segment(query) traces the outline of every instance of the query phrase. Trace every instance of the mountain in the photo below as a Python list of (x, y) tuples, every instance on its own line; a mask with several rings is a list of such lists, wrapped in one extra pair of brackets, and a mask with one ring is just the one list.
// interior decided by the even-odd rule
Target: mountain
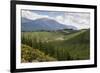
[(65, 25), (58, 22), (52, 19), (44, 18), (37, 19), (35, 20), (31, 20), (26, 18), (22, 18), (21, 27), (22, 31), (33, 31), (44, 30), (49, 31), (47, 30), (52, 31), (57, 30), (68, 29), (72, 29), (76, 30), (77, 28), (73, 26)]

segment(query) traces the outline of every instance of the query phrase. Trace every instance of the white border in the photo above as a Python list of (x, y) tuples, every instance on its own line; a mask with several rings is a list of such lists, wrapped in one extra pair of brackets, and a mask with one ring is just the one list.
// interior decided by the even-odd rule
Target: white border
[[(47, 6), (43, 6), (29, 5), (16, 5), (16, 69), (31, 68), (47, 67), (49, 67), (62, 66), (66, 66), (79, 65), (94, 64), (94, 10), (93, 9), (89, 9), (77, 8), (63, 7), (57, 7)], [(59, 61), (53, 62), (48, 62), (50, 63), (46, 62), (32, 63), (21, 63), (21, 56), (20, 58), (21, 54), (21, 16), (20, 12), (21, 14), (21, 9), (37, 10), (42, 10), (57, 11), (62, 11), (77, 12), (89, 12), (90, 14), (90, 49), (91, 47), (90, 52), (90, 60), (86, 60), (74, 61), (61, 61), (57, 62)]]

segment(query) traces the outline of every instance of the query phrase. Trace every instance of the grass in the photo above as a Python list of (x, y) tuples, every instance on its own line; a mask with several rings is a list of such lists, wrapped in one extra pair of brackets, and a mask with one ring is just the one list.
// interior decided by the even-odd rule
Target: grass
[(88, 30), (79, 30), (81, 31), (74, 32), (68, 33), (59, 31), (51, 32), (44, 31), (40, 32), (42, 31), (34, 32), (22, 32), (21, 36), (22, 40), (22, 44), (28, 45), (29, 46), (34, 49), (36, 49), (42, 52), (46, 55), (48, 55), (53, 58), (57, 60), (57, 61), (72, 60), (82, 60), (89, 59), (90, 57), (90, 38), (89, 34), (90, 36), (90, 31)]

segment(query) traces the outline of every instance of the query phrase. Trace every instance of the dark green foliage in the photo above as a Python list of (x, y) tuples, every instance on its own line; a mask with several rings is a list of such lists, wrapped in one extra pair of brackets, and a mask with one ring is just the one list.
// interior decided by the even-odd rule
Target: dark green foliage
[[(45, 55), (49, 55), (51, 57), (55, 58), (55, 59), (60, 61), (69, 60), (78, 60), (89, 59), (90, 57), (90, 48), (89, 50), (90, 46), (89, 47), (90, 43), (90, 31), (88, 30), (72, 31), (72, 33), (71, 30), (70, 31), (71, 33), (69, 34), (68, 33), (59, 31), (51, 32), (41, 31), (43, 32), (39, 31), (41, 32), (22, 32), (22, 37), (21, 35), (22, 41), (21, 40), (22, 44), (25, 44), (33, 48), (33, 49), (37, 49), (44, 53)], [(64, 31), (66, 31), (65, 29)]]

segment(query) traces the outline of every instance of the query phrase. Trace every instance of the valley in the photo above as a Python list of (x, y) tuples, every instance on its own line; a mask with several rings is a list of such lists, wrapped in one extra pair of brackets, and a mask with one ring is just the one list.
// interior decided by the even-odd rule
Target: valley
[[(21, 39), (22, 49), (21, 47), (22, 57), (21, 55), (22, 62), (40, 62), (57, 61), (67, 61), (72, 60), (70, 61), (75, 60), (86, 60), (90, 58), (90, 30), (88, 29), (78, 30), (64, 29), (64, 30), (48, 31), (44, 30), (46, 31), (33, 31), (21, 32)], [(31, 50), (26, 50), (29, 48)], [(24, 45), (24, 49), (23, 47)]]

